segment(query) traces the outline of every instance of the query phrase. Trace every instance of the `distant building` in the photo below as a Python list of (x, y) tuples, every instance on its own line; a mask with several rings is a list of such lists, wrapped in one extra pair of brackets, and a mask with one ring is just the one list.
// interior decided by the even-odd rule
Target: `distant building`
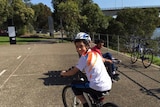
[(154, 30), (156, 31), (154, 31), (152, 36), (151, 39), (155, 39), (159, 37), (160, 39), (160, 27), (159, 27)]

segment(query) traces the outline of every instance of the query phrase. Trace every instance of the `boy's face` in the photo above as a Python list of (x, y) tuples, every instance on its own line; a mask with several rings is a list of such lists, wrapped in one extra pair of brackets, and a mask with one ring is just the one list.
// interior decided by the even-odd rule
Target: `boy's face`
[(87, 46), (82, 42), (76, 42), (75, 45), (77, 52), (81, 55), (85, 54), (87, 51)]
[(98, 43), (97, 46), (100, 50), (104, 45), (104, 43)]

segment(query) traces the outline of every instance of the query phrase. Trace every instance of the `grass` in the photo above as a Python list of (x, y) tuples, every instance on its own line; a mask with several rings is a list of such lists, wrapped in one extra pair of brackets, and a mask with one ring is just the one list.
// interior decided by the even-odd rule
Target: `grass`
[[(37, 42), (44, 39), (45, 38), (35, 38), (29, 37), (31, 38), (26, 38), (16, 37), (16, 43), (19, 44), (27, 44), (29, 42)], [(7, 36), (0, 36), (0, 45), (3, 45), (10, 44), (10, 38)]]
[(5, 44), (9, 44), (9, 37), (4, 36), (0, 36), (0, 45)]
[(160, 58), (156, 56), (154, 56), (153, 59), (153, 64), (160, 66)]
[[(27, 44), (31, 42), (39, 42), (42, 41), (40, 42), (45, 41), (47, 42), (49, 39), (55, 39), (55, 42), (58, 43), (63, 43), (61, 42), (65, 43), (69, 41), (69, 40), (66, 39), (68, 38), (63, 38), (63, 41), (61, 38), (57, 37), (55, 37), (59, 34), (55, 33), (54, 37), (48, 35), (40, 34), (29, 35), (25, 35), (20, 37), (16, 37), (16, 44)], [(0, 45), (7, 45), (8, 44), (9, 46), (10, 42), (10, 38), (7, 36), (0, 36)]]

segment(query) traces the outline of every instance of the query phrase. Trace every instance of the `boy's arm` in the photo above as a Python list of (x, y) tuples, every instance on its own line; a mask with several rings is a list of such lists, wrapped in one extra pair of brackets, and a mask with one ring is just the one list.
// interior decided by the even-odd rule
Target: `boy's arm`
[(112, 60), (104, 58), (102, 58), (103, 62), (106, 62), (113, 63)]
[(61, 76), (71, 76), (77, 73), (79, 70), (77, 67), (75, 67), (72, 69), (67, 71), (63, 71), (61, 72)]

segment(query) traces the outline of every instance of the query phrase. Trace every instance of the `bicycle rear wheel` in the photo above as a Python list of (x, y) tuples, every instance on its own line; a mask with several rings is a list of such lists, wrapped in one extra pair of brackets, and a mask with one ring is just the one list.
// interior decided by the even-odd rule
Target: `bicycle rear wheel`
[(147, 50), (146, 50), (143, 57), (142, 58), (142, 62), (145, 68), (149, 67), (153, 61), (153, 52), (149, 49)]
[(138, 59), (139, 55), (139, 53), (137, 49), (138, 48), (133, 48), (131, 54), (131, 63), (135, 63)]
[(76, 96), (74, 94), (70, 85), (68, 85), (64, 87), (62, 93), (62, 98), (64, 106), (65, 107), (83, 107), (83, 105), (77, 97), (76, 99)]

